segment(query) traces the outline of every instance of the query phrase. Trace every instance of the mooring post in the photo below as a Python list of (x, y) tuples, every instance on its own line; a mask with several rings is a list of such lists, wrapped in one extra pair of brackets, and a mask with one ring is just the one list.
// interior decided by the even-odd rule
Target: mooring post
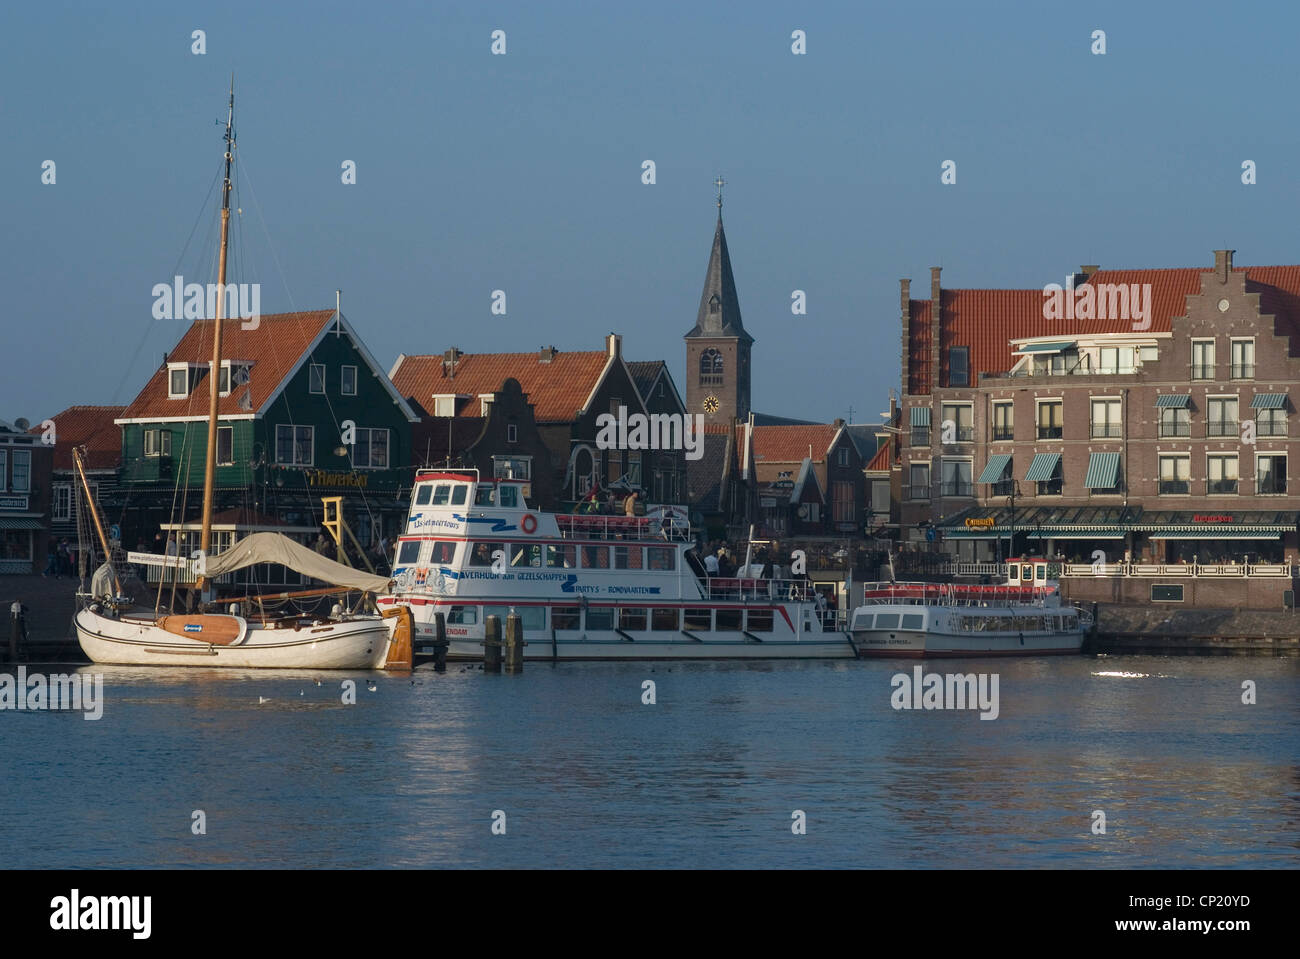
[(438, 611), (434, 616), (434, 630), (435, 636), (433, 644), (434, 656), (434, 666), (435, 672), (445, 672), (449, 642), (446, 637), (445, 614)]
[(523, 661), (524, 641), (521, 616), (512, 611), (506, 618), (506, 655), (505, 662), (506, 672), (513, 673), (523, 672)]
[(501, 620), (496, 614), (487, 615), (485, 622), (484, 661), (484, 672), (500, 672), (502, 663)]
[(9, 640), (9, 661), (14, 663), (18, 662), (20, 640), (24, 631), (23, 614), (23, 606), (20, 600), (15, 600), (11, 605), (11, 628)]

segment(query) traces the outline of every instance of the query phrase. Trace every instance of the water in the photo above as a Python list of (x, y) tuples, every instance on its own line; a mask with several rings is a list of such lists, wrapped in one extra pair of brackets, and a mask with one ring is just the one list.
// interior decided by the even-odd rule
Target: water
[[(890, 676), (912, 670), (912, 662), (528, 665), (523, 676), (488, 676), (453, 664), (445, 675), (356, 675), (356, 706), (341, 703), (340, 674), (102, 668), (106, 703), (99, 722), (66, 713), (0, 711), (0, 864), (6, 867), (1175, 867), (1296, 867), (1300, 857), (1300, 659), (1115, 656), (929, 662), (927, 670), (997, 672), (1001, 716), (982, 722), (975, 711), (894, 711)], [(1258, 706), (1241, 704), (1241, 682), (1257, 683)], [(191, 813), (205, 812), (207, 835), (191, 834)], [(1105, 811), (1107, 835), (1093, 835), (1091, 813)], [(645, 679), (656, 681), (656, 705), (641, 704)], [(505, 812), (506, 835), (491, 834), (493, 811)], [(795, 809), (806, 814), (807, 835), (791, 833)]]

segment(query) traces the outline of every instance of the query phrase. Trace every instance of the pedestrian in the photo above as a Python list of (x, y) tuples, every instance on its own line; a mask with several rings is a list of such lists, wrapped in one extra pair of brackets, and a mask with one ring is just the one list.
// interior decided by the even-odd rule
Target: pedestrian
[(63, 575), (71, 575), (71, 567), (69, 559), (68, 542), (66, 537), (60, 540), (57, 550), (57, 562), (58, 572), (56, 578), (62, 578)]
[(636, 516), (636, 509), (638, 493), (633, 490), (625, 499), (623, 504), (625, 516), (632, 517)]
[(707, 575), (711, 577), (717, 577), (719, 574), (719, 562), (717, 553), (709, 552), (704, 558), (704, 565)]
[(58, 560), (58, 553), (56, 544), (54, 540), (50, 539), (47, 545), (47, 563), (44, 571), (42, 575), (47, 576), (53, 575), (58, 577), (59, 573)]

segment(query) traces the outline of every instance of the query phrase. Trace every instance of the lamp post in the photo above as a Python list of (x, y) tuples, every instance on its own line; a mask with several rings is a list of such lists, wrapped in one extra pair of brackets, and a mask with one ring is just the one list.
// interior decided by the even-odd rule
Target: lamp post
[(1009, 518), (1009, 538), (1007, 560), (1010, 561), (1014, 552), (1015, 520), (1015, 503), (1016, 497), (1020, 494), (1019, 485), (1019, 481), (1013, 479), (1012, 484), (1011, 491), (1007, 498), (1010, 513)]

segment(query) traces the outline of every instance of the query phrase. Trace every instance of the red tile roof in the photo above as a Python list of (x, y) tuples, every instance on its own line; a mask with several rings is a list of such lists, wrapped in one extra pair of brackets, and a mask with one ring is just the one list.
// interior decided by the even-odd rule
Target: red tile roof
[(753, 451), (756, 465), (767, 463), (798, 463), (809, 456), (809, 446), (812, 453), (811, 458), (814, 463), (823, 461), (839, 428), (833, 425), (801, 425), (797, 426), (755, 426), (753, 432)]
[(461, 354), (450, 376), (441, 354), (399, 357), (391, 378), (401, 396), (411, 398), (432, 413), (431, 397), (440, 394), (469, 394), (472, 398), (456, 415), (464, 417), (482, 417), (479, 395), (499, 391), (507, 378), (516, 378), (533, 406), (537, 423), (571, 422), (590, 395), (607, 363), (608, 355), (603, 351), (556, 352), (550, 362), (540, 362), (538, 353)]
[(866, 471), (888, 471), (891, 466), (891, 462), (890, 451), (891, 443), (886, 442), (874, 455), (864, 468)]
[[(335, 314), (333, 310), (262, 315), (257, 329), (243, 330), (241, 321), (234, 318), (223, 323), (223, 358), (252, 362), (249, 387), (235, 386), (230, 395), (219, 398), (219, 415), (226, 416), (257, 412), (276, 391), (313, 341)], [(212, 320), (196, 320), (168, 356), (168, 362), (203, 363), (204, 376), (186, 399), (168, 399), (168, 377), (166, 365), (161, 366), (119, 418), (124, 419), (150, 419), (183, 416), (206, 416), (209, 396), (206, 369), (211, 360), (214, 325)], [(240, 400), (251, 388), (251, 410), (240, 406)]]
[[(72, 449), (75, 445), (85, 447), (85, 464), (87, 469), (114, 469), (120, 465), (121, 431), (114, 421), (126, 407), (119, 406), (71, 406), (52, 417), (55, 425), (55, 444), (53, 460), (53, 470), (73, 470)], [(43, 434), (44, 428), (38, 425), (28, 431), (33, 434)]]

